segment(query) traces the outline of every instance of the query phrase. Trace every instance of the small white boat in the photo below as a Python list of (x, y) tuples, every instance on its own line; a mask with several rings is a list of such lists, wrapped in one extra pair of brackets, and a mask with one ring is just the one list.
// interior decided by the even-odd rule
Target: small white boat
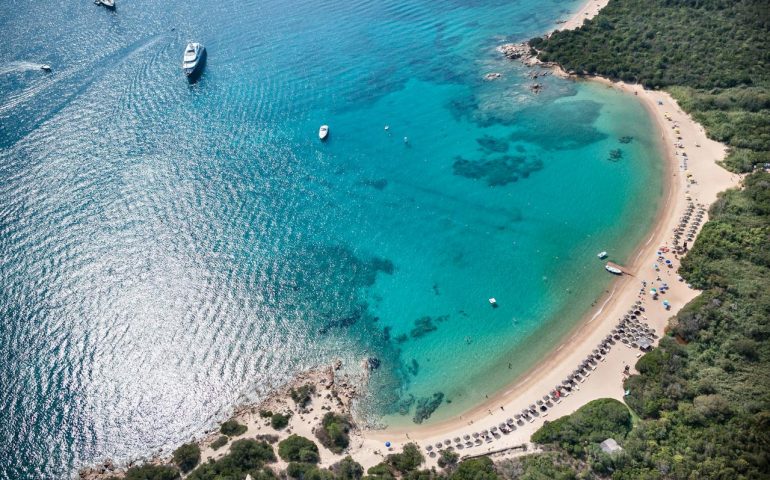
[(623, 273), (622, 272), (619, 268), (609, 265), (611, 264), (606, 264), (608, 265), (605, 265), (605, 269), (609, 272), (613, 274), (619, 275)]
[(327, 139), (329, 133), (329, 129), (328, 125), (322, 125), (319, 129), (318, 135), (320, 140), (326, 140), (326, 137)]
[(489, 298), (489, 302), (492, 307), (496, 308), (497, 306), (497, 302), (495, 298), (493, 297), (491, 298)]
[(96, 0), (94, 2), (96, 5), (100, 5), (105, 7), (109, 9), (115, 9), (115, 0)]
[(50, 72), (52, 71), (52, 67), (51, 66), (47, 64), (44, 64), (40, 66), (40, 69), (46, 72)]
[(605, 251), (603, 251), (599, 253), (598, 252), (597, 256), (599, 259), (603, 259), (607, 257), (608, 255), (609, 254)]

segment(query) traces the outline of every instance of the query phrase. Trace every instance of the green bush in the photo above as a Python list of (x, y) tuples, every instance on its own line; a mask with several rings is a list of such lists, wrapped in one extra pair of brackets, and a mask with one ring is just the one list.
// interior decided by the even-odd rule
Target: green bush
[[(272, 447), (268, 443), (247, 439), (242, 439), (233, 442), (229, 452), (217, 461), (211, 460), (207, 463), (203, 463), (193, 470), (187, 478), (193, 480), (220, 480), (232, 478), (244, 478), (247, 473), (254, 475), (268, 463), (276, 462), (276, 458)], [(271, 477), (273, 473), (265, 468), (260, 475)]]
[(367, 471), (367, 476), (363, 477), (364, 480), (372, 479), (381, 480), (390, 480), (394, 478), (394, 476), (389, 465), (383, 462), (369, 468)]
[(279, 457), (288, 462), (318, 463), (320, 457), (317, 445), (313, 441), (298, 435), (294, 434), (279, 443), (278, 448)]
[(211, 443), (211, 449), (216, 450), (220, 448), (228, 443), (229, 439), (230, 438), (225, 435), (221, 435)]
[(199, 446), (194, 443), (188, 443), (182, 445), (173, 452), (173, 462), (179, 467), (182, 472), (187, 472), (193, 469), (200, 461), (201, 453)]
[(448, 470), (453, 470), (457, 465), (459, 458), (459, 454), (455, 452), (448, 450), (442, 450), (439, 455), (437, 463), (439, 467)]
[(339, 480), (360, 480), (363, 475), (364, 471), (363, 467), (360, 464), (353, 460), (351, 456), (347, 456), (330, 467), (335, 476)]
[(590, 444), (597, 444), (608, 438), (613, 438), (619, 442), (623, 440), (631, 429), (632, 425), (631, 414), (625, 405), (613, 399), (599, 399), (588, 403), (572, 414), (550, 422), (546, 421), (542, 427), (532, 435), (532, 441), (537, 443), (557, 445), (572, 454), (580, 458), (586, 455), (586, 446)]
[(273, 429), (280, 430), (284, 428), (288, 425), (291, 415), (286, 415), (278, 413), (274, 413), (271, 418), (271, 425)]
[(315, 394), (316, 390), (315, 386), (311, 384), (306, 384), (301, 386), (296, 389), (292, 388), (290, 391), (291, 398), (292, 398), (298, 407), (303, 408), (309, 404), (312, 399), (313, 394)]
[(140, 466), (132, 467), (128, 469), (125, 476), (125, 480), (175, 480), (180, 478), (180, 474), (178, 469), (170, 466), (146, 464)]
[(340, 453), (349, 446), (349, 432), (352, 427), (352, 420), (347, 416), (339, 415), (332, 412), (329, 412), (324, 415), (320, 426), (315, 431), (316, 436), (323, 446), (335, 453)]
[(388, 465), (400, 473), (405, 474), (415, 470), (423, 463), (424, 458), (416, 444), (412, 443), (409, 443), (404, 446), (402, 453), (392, 454), (388, 455), (386, 460)]
[(220, 430), (221, 433), (228, 436), (237, 436), (241, 435), (247, 431), (247, 427), (233, 419), (225, 422), (221, 425)]
[(460, 463), (455, 471), (449, 476), (450, 480), (498, 480), (499, 477), (496, 471), (492, 460), (487, 457), (479, 457), (472, 459), (466, 460)]

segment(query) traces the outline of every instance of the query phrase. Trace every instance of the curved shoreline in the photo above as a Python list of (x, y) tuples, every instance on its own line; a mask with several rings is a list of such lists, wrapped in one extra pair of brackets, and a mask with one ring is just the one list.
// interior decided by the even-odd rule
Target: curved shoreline
[[(633, 251), (627, 270), (632, 273), (614, 281), (596, 303), (554, 349), (540, 362), (511, 384), (482, 403), (455, 418), (428, 425), (402, 426), (363, 432), (364, 441), (359, 448), (372, 452), (386, 440), (398, 445), (412, 440), (424, 446), (498, 425), (560, 383), (608, 332), (631, 304), (640, 299), (644, 301), (649, 325), (662, 333), (669, 319), (700, 293), (675, 280), (679, 261), (673, 259), (673, 267), (664, 271), (670, 287), (665, 298), (672, 303), (668, 311), (661, 306), (662, 299), (652, 303), (639, 294), (639, 280), (656, 278), (649, 265), (657, 258), (656, 253), (660, 246), (670, 244), (671, 234), (688, 203), (686, 197), (690, 196), (693, 202), (707, 207), (715, 201), (719, 192), (738, 186), (740, 178), (719, 166), (726, 153), (726, 146), (707, 138), (704, 129), (681, 109), (667, 92), (646, 90), (641, 86), (615, 82), (602, 77), (580, 77), (568, 74), (556, 66), (550, 65), (558, 75), (577, 81), (597, 82), (635, 97), (640, 101), (653, 122), (664, 158), (664, 194), (649, 236)], [(580, 385), (581, 389), (547, 411), (549, 421), (570, 414), (589, 401), (606, 397), (623, 400), (622, 371), (627, 364), (632, 370), (640, 350), (614, 346), (598, 369)], [(543, 423), (538, 420), (499, 438), (488, 446), (484, 444), (465, 450), (469, 456), (511, 450), (529, 444), (529, 438)], [(606, 5), (609, 0), (590, 0), (567, 21), (559, 24), (562, 30), (576, 28)], [(680, 156), (673, 145), (678, 141), (672, 123), (678, 124), (684, 151), (691, 152), (687, 172), (680, 169)], [(690, 185), (687, 174), (691, 174), (699, 183)], [(357, 459), (370, 456), (353, 454)], [(671, 120), (665, 117), (668, 110)]]
[[(414, 425), (353, 432), (349, 450), (338, 456), (319, 445), (322, 466), (329, 466), (349, 454), (366, 468), (377, 464), (390, 452), (383, 447), (386, 440), (394, 444), (390, 450), (398, 451), (405, 443), (414, 442), (424, 446), (497, 425), (549, 391), (564, 378), (607, 333), (633, 302), (639, 299), (639, 281), (654, 277), (649, 264), (658, 247), (669, 242), (670, 233), (687, 204), (685, 196), (691, 194), (694, 202), (708, 206), (715, 201), (719, 192), (737, 186), (739, 177), (731, 174), (716, 163), (724, 157), (726, 146), (706, 138), (704, 129), (681, 110), (669, 94), (598, 77), (583, 78), (570, 75), (555, 67), (558, 74), (576, 81), (597, 82), (636, 97), (651, 117), (661, 143), (664, 165), (663, 198), (648, 236), (632, 252), (627, 268), (632, 274), (616, 279), (557, 345), (537, 364), (484, 402), (453, 418), (426, 425)], [(552, 420), (571, 413), (592, 400), (608, 397), (623, 400), (622, 371), (624, 364), (633, 369), (639, 350), (614, 345), (595, 371), (570, 395), (539, 418), (490, 443), (458, 452), (463, 456), (520, 454), (522, 445), (531, 452), (530, 435), (543, 425), (542, 419)], [(296, 379), (258, 403), (236, 407), (233, 417), (247, 424), (246, 438), (261, 434), (276, 434), (282, 438), (293, 432), (312, 439), (321, 411), (331, 409), (344, 413), (349, 411), (349, 402), (335, 406), (337, 396), (332, 385), (322, 388), (308, 411), (294, 414), (286, 431), (276, 432), (257, 413), (262, 406), (291, 410), (287, 390), (306, 381), (323, 386), (327, 376), (317, 371), (299, 374)], [(665, 329), (668, 319), (700, 293), (675, 280), (678, 263), (675, 259), (674, 267), (663, 272), (670, 280), (671, 290), (664, 296), (673, 304), (670, 310), (662, 309), (661, 300), (653, 302), (643, 298), (649, 325), (661, 332)], [(679, 168), (671, 122), (663, 116), (666, 109), (672, 113), (671, 118), (679, 124), (686, 150), (692, 153), (689, 170), (700, 183), (688, 186), (684, 173)], [(567, 21), (556, 24), (557, 29), (578, 28), (585, 19), (594, 17), (610, 0), (589, 0)], [(195, 440), (203, 449), (202, 461), (223, 456), (230, 447), (215, 451), (208, 446), (218, 434), (208, 432)], [(427, 457), (427, 466), (436, 465), (436, 459)], [(154, 463), (165, 463), (166, 459), (155, 458)], [(330, 391), (333, 397), (322, 400)], [(286, 466), (280, 462), (274, 467)], [(97, 475), (88, 478), (103, 478)]]

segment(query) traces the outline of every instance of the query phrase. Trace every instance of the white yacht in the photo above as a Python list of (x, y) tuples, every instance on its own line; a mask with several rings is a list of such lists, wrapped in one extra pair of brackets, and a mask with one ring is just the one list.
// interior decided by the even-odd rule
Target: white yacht
[(184, 54), (182, 68), (187, 77), (192, 77), (198, 74), (203, 67), (205, 60), (206, 52), (205, 47), (201, 44), (196, 42), (192, 42), (187, 45)]
[(94, 2), (96, 5), (100, 5), (106, 7), (107, 9), (114, 10), (116, 6), (115, 4), (115, 0), (96, 0)]
[(322, 125), (319, 129), (319, 133), (318, 133), (320, 141), (321, 140), (325, 140), (328, 136), (329, 132), (329, 128), (328, 125)]

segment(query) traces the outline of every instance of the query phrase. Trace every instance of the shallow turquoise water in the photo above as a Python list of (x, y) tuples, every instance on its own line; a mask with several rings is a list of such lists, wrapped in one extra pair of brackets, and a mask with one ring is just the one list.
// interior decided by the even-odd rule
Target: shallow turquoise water
[[(494, 1), (462, 2), (246, 2), (158, 4), (141, 0), (121, 3), (114, 14), (90, 4), (58, 1), (0, 5), (0, 28), (7, 47), (0, 50), (0, 269), (4, 293), (0, 301), (0, 410), (0, 478), (57, 478), (76, 467), (107, 457), (123, 461), (176, 445), (222, 419), (236, 403), (257, 397), (301, 369), (343, 358), (350, 372), (360, 371), (361, 360), (373, 356), (381, 361), (357, 413), (371, 423), (411, 423), (415, 402), (441, 391), (445, 400), (428, 421), (445, 418), (511, 381), (577, 321), (609, 281), (594, 254), (603, 249), (622, 262), (648, 230), (661, 192), (661, 165), (651, 125), (639, 104), (606, 88), (543, 77), (544, 93), (532, 95), (526, 69), (500, 58), (493, 47), (507, 40), (522, 40), (553, 27), (555, 20), (577, 6), (574, 2)], [(205, 42), (209, 52), (207, 68), (198, 84), (188, 86), (178, 67), (187, 40)], [(330, 141), (320, 145), (315, 136), (320, 123), (331, 125)], [(484, 73), (503, 72), (503, 79), (487, 83)], [(39, 63), (52, 64), (53, 74), (39, 72)], [(612, 149), (623, 151), (619, 161), (608, 160)], [(486, 300), (494, 295), (500, 306), (493, 310)]]

